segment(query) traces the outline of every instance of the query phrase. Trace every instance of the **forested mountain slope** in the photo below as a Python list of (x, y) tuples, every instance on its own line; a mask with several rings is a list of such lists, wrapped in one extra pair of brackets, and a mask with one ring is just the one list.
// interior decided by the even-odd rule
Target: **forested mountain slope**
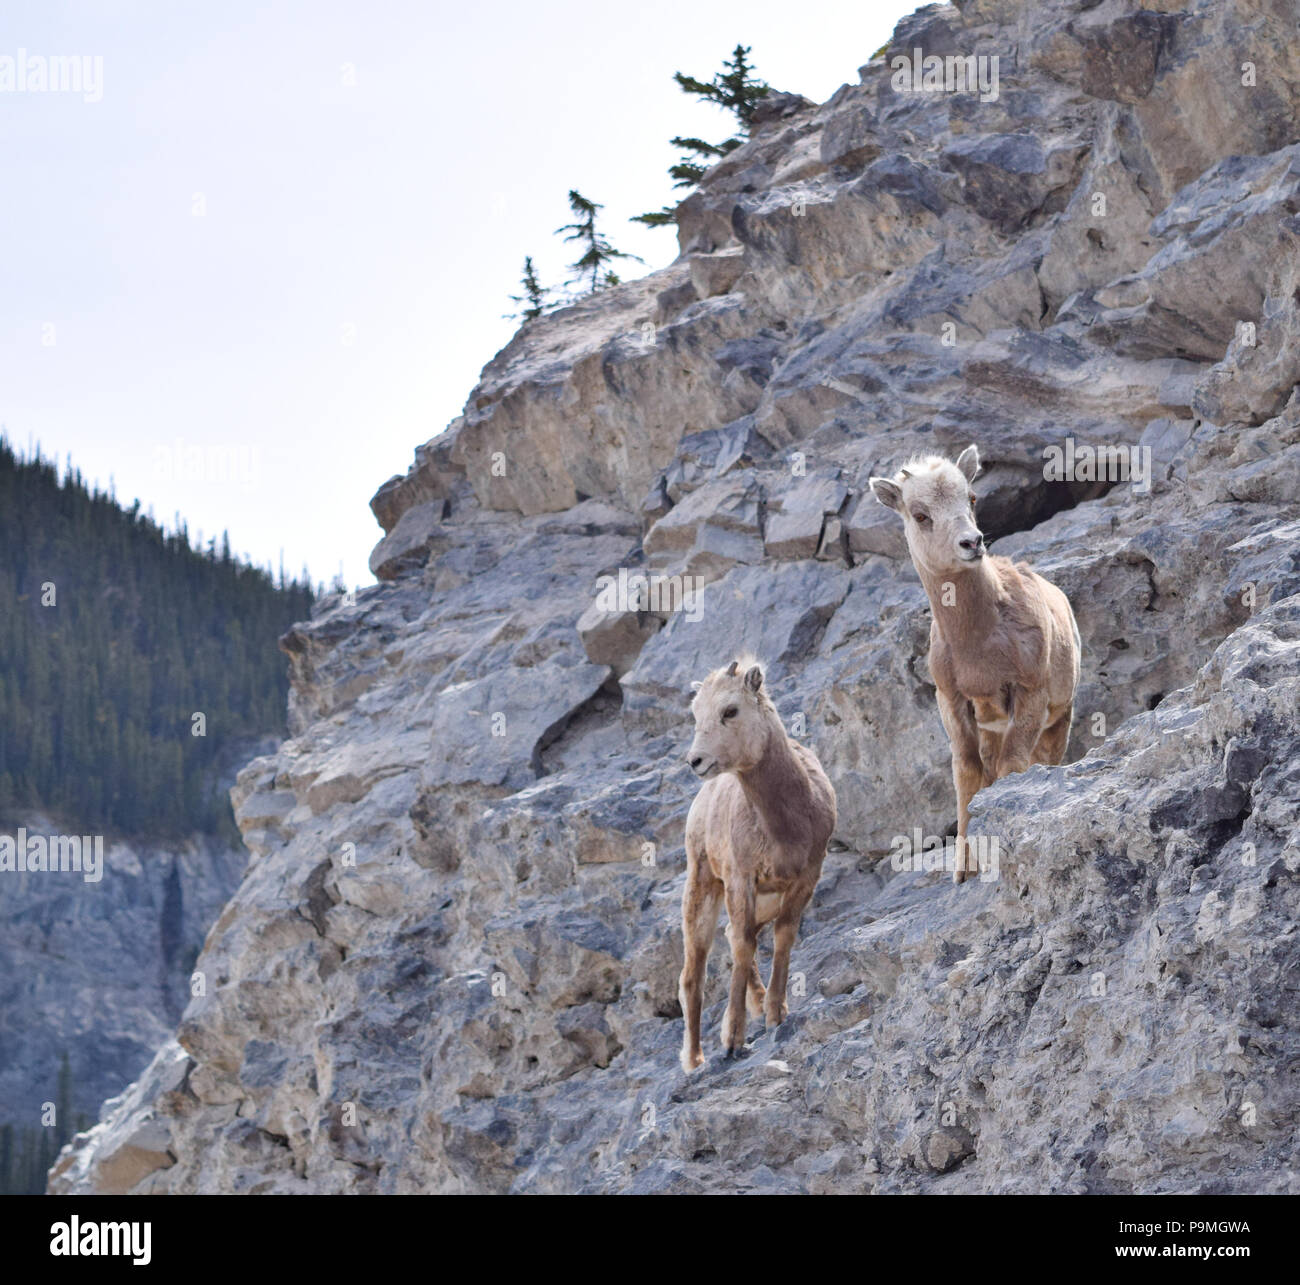
[[(0, 867), (6, 837), (72, 835), (89, 844), (102, 840), (103, 867), (93, 883), (74, 872), (17, 869), (16, 851), (0, 874), (0, 1190), (39, 1190), (58, 1147), (143, 1068), (190, 998), (189, 974), (209, 926), (242, 875), (246, 859), (227, 796), (240, 760), (273, 747), (284, 733), (288, 674), (276, 638), (314, 602), (309, 584), (282, 581), (231, 556), (227, 542), (196, 551), (184, 531), (167, 534), (153, 521), (36, 453), (25, 459), (0, 438), (0, 837)], [(54, 1123), (42, 1122), (42, 1103), (55, 1106)]]

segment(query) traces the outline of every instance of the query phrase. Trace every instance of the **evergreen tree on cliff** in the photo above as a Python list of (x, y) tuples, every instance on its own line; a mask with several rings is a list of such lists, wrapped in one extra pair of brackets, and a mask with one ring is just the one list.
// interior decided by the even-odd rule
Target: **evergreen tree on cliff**
[(575, 216), (575, 222), (557, 228), (557, 234), (565, 234), (564, 241), (579, 243), (583, 248), (582, 254), (570, 267), (575, 274), (566, 285), (585, 285), (587, 293), (593, 293), (605, 287), (619, 284), (619, 278), (609, 266), (614, 260), (625, 259), (642, 262), (638, 256), (614, 249), (596, 228), (596, 213), (604, 207), (583, 197), (576, 189), (568, 193), (570, 206)]
[(520, 310), (508, 315), (511, 319), (520, 319), (526, 322), (541, 316), (549, 304), (550, 289), (542, 286), (537, 276), (532, 257), (526, 255), (520, 284), (523, 294), (510, 296), (511, 302), (522, 306)]
[[(770, 91), (770, 86), (755, 77), (748, 58), (752, 48), (737, 44), (730, 61), (723, 62), (723, 70), (706, 83), (679, 71), (673, 77), (683, 92), (713, 103), (733, 114), (739, 127), (737, 133), (717, 145), (698, 138), (678, 136), (669, 141), (687, 154), (668, 170), (675, 187), (694, 187), (711, 165), (743, 143), (752, 124), (757, 105)], [(674, 222), (674, 207), (666, 206), (661, 210), (636, 216), (631, 220), (650, 226), (664, 226)]]

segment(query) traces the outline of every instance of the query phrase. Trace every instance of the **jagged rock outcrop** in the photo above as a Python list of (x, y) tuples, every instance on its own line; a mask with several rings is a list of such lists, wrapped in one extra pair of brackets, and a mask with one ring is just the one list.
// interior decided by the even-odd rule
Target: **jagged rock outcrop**
[[(1160, 1191), (1295, 1190), (1300, 882), (1300, 401), (1295, 397), (1295, 147), (1300, 138), (1300, 58), (1290, 5), (1277, 3), (970, 0), (909, 16), (885, 52), (822, 106), (789, 101), (711, 172), (678, 212), (682, 256), (669, 268), (527, 325), (487, 367), (461, 418), (376, 495), (378, 585), (328, 602), (288, 636), (293, 739), (244, 770), (233, 796), (252, 862), (199, 961), (213, 979), (147, 1074), (60, 1158), (50, 1184), (58, 1191)], [(764, 657), (780, 712), (816, 748), (839, 794), (840, 828), (794, 955), (790, 1020), (740, 1061), (684, 1077), (676, 1062), (682, 822), (695, 785), (683, 765), (690, 682), (745, 645)], [(1084, 645), (1069, 766), (1011, 777), (978, 796), (973, 832), (999, 843), (998, 877), (954, 888), (942, 871), (893, 868), (900, 838), (943, 835), (955, 821), (947, 748), (925, 664), (929, 609), (889, 516), (873, 507), (865, 481), (919, 450), (954, 451), (976, 440), (986, 461), (979, 518), (999, 551), (1028, 559), (1070, 594)], [(896, 90), (889, 59), (915, 51), (999, 59), (999, 95)], [(593, 608), (619, 573), (657, 594)], [(720, 934), (705, 1020), (716, 1031), (726, 969)], [(1099, 473), (1081, 451), (1099, 447), (1127, 468)], [(1069, 448), (1075, 467), (1055, 481), (1049, 452)]]

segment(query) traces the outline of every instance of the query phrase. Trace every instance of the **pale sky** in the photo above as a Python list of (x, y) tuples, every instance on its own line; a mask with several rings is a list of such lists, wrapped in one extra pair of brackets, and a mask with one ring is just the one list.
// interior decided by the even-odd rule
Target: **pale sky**
[(566, 0), (465, 4), (404, 0), (238, 0), (200, 5), (157, 0), (6, 0), (0, 22), (0, 57), (102, 57), (102, 96), (0, 88), (0, 151), (6, 162), (0, 221), (0, 422), (19, 448), (30, 440), (153, 511), (170, 527), (177, 511), (205, 538), (228, 528), (235, 551), (328, 581), (341, 569), (349, 585), (371, 583), (366, 557), (381, 533), (366, 505), (374, 490), (459, 413), (483, 365), (508, 341), (516, 323), (506, 320), (524, 256), (532, 253), (545, 282), (561, 280), (573, 255), (552, 232), (569, 219), (568, 188), (606, 205), (600, 225), (613, 244), (647, 260), (621, 269), (625, 278), (666, 265), (676, 254), (675, 234), (626, 222), (675, 198), (665, 170), (678, 158), (670, 136), (727, 137), (729, 117), (680, 93), (673, 71), (709, 79), (739, 40), (767, 82), (823, 102), (884, 44), (909, 0), (658, 0), (652, 4)]

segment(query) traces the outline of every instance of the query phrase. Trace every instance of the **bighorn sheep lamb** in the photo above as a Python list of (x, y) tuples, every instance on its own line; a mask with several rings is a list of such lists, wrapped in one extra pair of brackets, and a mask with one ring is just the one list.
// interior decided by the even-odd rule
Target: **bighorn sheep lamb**
[(977, 448), (971, 444), (954, 463), (934, 455), (913, 460), (893, 478), (871, 477), (870, 485), (879, 502), (901, 514), (912, 559), (929, 599), (932, 612), (929, 665), (936, 688), (940, 714), (951, 744), (953, 776), (959, 809), (954, 882), (963, 882), (970, 862), (966, 840), (970, 799), (980, 789), (1033, 763), (1058, 765), (1065, 754), (1080, 669), (1081, 642), (1069, 601), (1061, 590), (1023, 564), (986, 553), (983, 536), (975, 521), (976, 498), (970, 486), (980, 468)]
[[(836, 819), (835, 792), (812, 751), (789, 737), (765, 689), (763, 670), (751, 657), (742, 657), (697, 683), (692, 709), (697, 731), (687, 757), (691, 769), (706, 782), (692, 804), (686, 823), (687, 874), (682, 906), (684, 960), (679, 991), (685, 1022), (681, 1062), (687, 1073), (704, 1063), (700, 1040), (701, 994), (720, 904), (725, 897), (733, 965), (729, 1000), (721, 1033), (726, 1057), (738, 1054), (744, 1045), (747, 1009), (773, 1027), (787, 1016), (786, 993), (790, 955), (803, 912), (813, 894)], [(772, 971), (765, 991), (755, 957), (758, 927), (775, 920)]]

